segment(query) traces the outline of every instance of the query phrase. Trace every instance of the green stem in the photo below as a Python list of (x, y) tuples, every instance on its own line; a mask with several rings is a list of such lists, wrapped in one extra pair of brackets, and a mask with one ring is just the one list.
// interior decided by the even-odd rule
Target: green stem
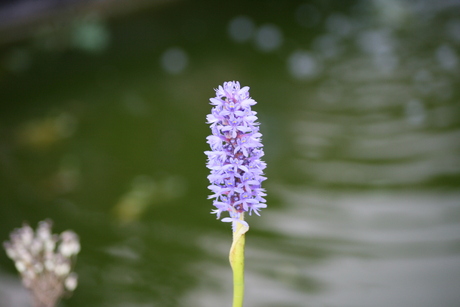
[[(244, 289), (244, 256), (245, 234), (249, 228), (241, 223), (237, 223), (236, 231), (233, 234), (233, 242), (230, 251), (229, 258), (230, 262), (233, 272), (233, 282), (234, 286), (233, 299), (233, 307), (243, 307)], [(240, 220), (244, 220), (244, 216), (242, 215)]]

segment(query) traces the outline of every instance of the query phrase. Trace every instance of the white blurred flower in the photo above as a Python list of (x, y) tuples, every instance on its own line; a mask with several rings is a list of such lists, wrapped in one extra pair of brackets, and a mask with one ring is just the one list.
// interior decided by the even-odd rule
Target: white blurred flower
[(77, 275), (71, 271), (74, 265), (75, 257), (80, 250), (80, 245), (78, 236), (73, 231), (65, 231), (59, 236), (51, 233), (52, 222), (48, 220), (40, 222), (35, 233), (31, 227), (26, 225), (13, 231), (10, 236), (10, 241), (4, 243), (4, 247), (9, 258), (13, 260), (16, 268), (21, 275), (23, 284), (27, 288), (31, 291), (35, 302), (37, 306), (54, 306), (66, 292), (71, 292), (77, 287)]
[(78, 276), (77, 274), (73, 272), (66, 278), (65, 283), (65, 288), (69, 291), (74, 291), (78, 284)]

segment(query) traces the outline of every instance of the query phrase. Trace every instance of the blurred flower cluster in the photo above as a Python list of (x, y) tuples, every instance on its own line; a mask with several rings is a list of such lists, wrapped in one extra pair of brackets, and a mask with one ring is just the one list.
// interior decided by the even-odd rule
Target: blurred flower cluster
[(24, 286), (31, 291), (33, 298), (35, 307), (52, 307), (56, 305), (64, 294), (69, 294), (77, 287), (77, 274), (71, 271), (75, 262), (76, 256), (80, 250), (80, 245), (78, 236), (72, 231), (65, 231), (59, 235), (51, 233), (52, 222), (48, 220), (40, 222), (35, 233), (31, 227), (26, 224), (21, 228), (15, 229), (10, 236), (10, 241), (4, 242), (4, 247), (9, 258), (13, 260), (17, 269), (21, 275)]

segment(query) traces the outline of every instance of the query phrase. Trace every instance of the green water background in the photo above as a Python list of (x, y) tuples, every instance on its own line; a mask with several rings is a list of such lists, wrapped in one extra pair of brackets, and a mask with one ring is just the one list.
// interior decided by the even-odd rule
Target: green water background
[[(393, 1), (235, 1), (218, 4), (212, 1), (177, 1), (148, 6), (125, 14), (76, 13), (66, 20), (44, 22), (20, 41), (6, 42), (0, 47), (0, 242), (8, 239), (9, 232), (26, 221), (35, 227), (38, 221), (51, 217), (56, 233), (70, 228), (79, 234), (82, 246), (76, 269), (80, 282), (73, 296), (60, 302), (62, 306), (231, 306), (231, 280), (228, 252), (231, 242), (230, 226), (209, 215), (213, 205), (207, 200), (206, 137), (211, 132), (205, 123), (214, 89), (225, 81), (236, 80), (251, 87), (250, 94), (255, 100), (265, 147), (267, 204), (260, 217), (249, 217), (246, 253), (246, 306), (409, 306), (454, 306), (460, 304), (460, 103), (460, 3), (456, 1)], [(0, 307), (27, 306), (12, 261), (0, 252)]]

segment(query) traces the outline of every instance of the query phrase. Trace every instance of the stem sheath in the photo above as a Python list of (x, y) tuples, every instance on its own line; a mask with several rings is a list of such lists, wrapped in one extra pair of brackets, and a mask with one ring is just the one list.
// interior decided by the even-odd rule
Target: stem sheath
[[(233, 283), (234, 287), (233, 296), (233, 307), (243, 307), (244, 289), (244, 257), (245, 237), (245, 233), (248, 231), (249, 227), (237, 222), (236, 229), (233, 235), (233, 240), (229, 256), (230, 263), (233, 271)], [(243, 214), (241, 216), (241, 220), (245, 220)]]

